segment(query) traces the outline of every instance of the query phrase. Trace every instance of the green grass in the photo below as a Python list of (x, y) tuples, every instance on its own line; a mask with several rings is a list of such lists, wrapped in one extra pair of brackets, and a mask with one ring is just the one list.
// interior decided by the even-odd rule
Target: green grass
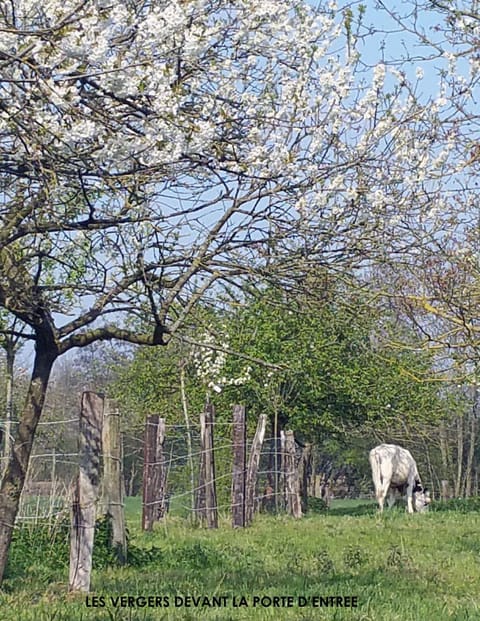
[[(68, 582), (68, 545), (46, 546), (37, 538), (41, 553), (36, 560), (33, 540), (15, 553), (0, 598), (0, 618), (4, 621), (190, 620), (194, 621), (275, 620), (307, 621), (321, 619), (340, 621), (435, 621), (480, 619), (480, 514), (476, 511), (445, 510), (410, 516), (400, 509), (386, 512), (382, 517), (376, 515), (374, 505), (368, 501), (335, 503), (328, 514), (307, 516), (298, 522), (286, 517), (259, 516), (251, 528), (232, 530), (226, 515), (215, 532), (192, 527), (182, 518), (172, 517), (148, 534), (139, 531), (139, 499), (128, 499), (126, 508), (132, 547), (132, 565), (127, 567), (107, 567), (99, 554), (92, 578), (92, 591), (87, 602), (85, 597), (66, 593)], [(298, 607), (298, 598), (329, 596), (358, 596), (358, 608), (338, 608)], [(110, 598), (121, 596), (169, 598), (169, 607), (115, 607)], [(214, 598), (227, 605), (214, 607), (175, 607), (175, 598), (187, 596)], [(254, 597), (272, 598), (271, 606), (254, 605)], [(293, 607), (286, 598), (273, 607), (274, 596), (292, 597)], [(94, 596), (105, 603), (105, 607), (93, 607)], [(238, 606), (242, 595), (249, 606)], [(20, 561), (28, 557), (29, 563)]]

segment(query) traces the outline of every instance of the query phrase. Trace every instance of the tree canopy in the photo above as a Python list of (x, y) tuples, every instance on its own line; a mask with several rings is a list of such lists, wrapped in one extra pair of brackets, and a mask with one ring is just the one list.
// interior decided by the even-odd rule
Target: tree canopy
[[(0, 488), (0, 579), (3, 574), (20, 495), (54, 360), (72, 349), (114, 339), (140, 345), (165, 345), (181, 330), (196, 305), (260, 281), (292, 288), (305, 286), (305, 274), (315, 266), (324, 266), (338, 276), (349, 270), (364, 272), (371, 264), (394, 265), (415, 274), (440, 247), (443, 254), (451, 242), (465, 242), (463, 213), (475, 196), (469, 185), (477, 170), (478, 115), (471, 113), (478, 76), (475, 48), (478, 26), (476, 3), (463, 3), (456, 13), (448, 4), (433, 2), (431, 9), (442, 16), (443, 41), (418, 22), (418, 2), (404, 16), (383, 5), (394, 25), (390, 34), (403, 30), (428, 49), (419, 60), (436, 64), (437, 84), (422, 93), (422, 66), (415, 70), (417, 56), (387, 53), (361, 55), (371, 41), (378, 41), (378, 29), (369, 26), (371, 7), (279, 0), (272, 2), (217, 0), (123, 0), (118, 2), (58, 0), (13, 0), (0, 6), (0, 304), (7, 316), (0, 329), (6, 337), (32, 341), (34, 349), (31, 381), (10, 462)], [(432, 309), (435, 296), (428, 290), (424, 296)]]
[(320, 303), (270, 288), (259, 296), (247, 297), (242, 304), (209, 316), (209, 323), (197, 329), (195, 345), (186, 340), (182, 347), (168, 347), (165, 351), (138, 350), (129, 363), (123, 361), (119, 367), (116, 393), (128, 411), (133, 409), (142, 417), (150, 411), (160, 412), (172, 422), (174, 413), (180, 409), (179, 374), (181, 366), (186, 366), (189, 378), (187, 392), (196, 409), (200, 410), (209, 391), (220, 416), (229, 415), (233, 403), (245, 403), (253, 422), (260, 413), (267, 413), (271, 420), (277, 415), (283, 428), (293, 428), (303, 440), (314, 441), (328, 433), (347, 435), (351, 428), (369, 424), (384, 430), (391, 426), (437, 420), (444, 412), (444, 405), (437, 385), (429, 380), (434, 370), (435, 360), (431, 353), (391, 349), (384, 336), (404, 338), (409, 325), (397, 326), (396, 318), (374, 308), (356, 289), (339, 288)]

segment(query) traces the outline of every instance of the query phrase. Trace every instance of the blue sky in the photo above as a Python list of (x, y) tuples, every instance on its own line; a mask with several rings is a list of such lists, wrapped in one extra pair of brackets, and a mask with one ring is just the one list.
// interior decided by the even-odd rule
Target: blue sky
[[(424, 76), (417, 94), (427, 98), (438, 93), (441, 72), (448, 68), (448, 58), (442, 57), (441, 52), (458, 52), (459, 48), (453, 49), (442, 32), (446, 17), (435, 10), (419, 10), (415, 17), (413, 13), (415, 2), (385, 2), (386, 9), (378, 8), (378, 3), (374, 0), (352, 3), (348, 2), (339, 4), (338, 11), (339, 15), (343, 12), (342, 5), (352, 9), (353, 15), (352, 29), (356, 29), (361, 5), (365, 8), (359, 33), (360, 37), (357, 47), (363, 62), (369, 67), (383, 61), (388, 65), (393, 65), (405, 72), (409, 80), (416, 81), (417, 68), (423, 69)], [(468, 77), (469, 69), (468, 57), (457, 59), (457, 71)], [(414, 23), (417, 31), (424, 34), (426, 38), (434, 43), (435, 47), (422, 42), (419, 36), (413, 31)], [(395, 15), (402, 16), (404, 24), (412, 30), (410, 32), (395, 19)], [(315, 0), (307, 0), (315, 7)]]

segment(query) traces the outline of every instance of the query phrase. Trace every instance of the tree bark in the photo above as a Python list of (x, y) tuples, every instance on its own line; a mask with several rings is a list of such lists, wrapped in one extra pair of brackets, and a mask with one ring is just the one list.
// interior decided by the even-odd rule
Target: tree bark
[(456, 421), (457, 443), (457, 471), (455, 483), (455, 496), (459, 498), (462, 494), (462, 476), (463, 470), (464, 448), (464, 426), (464, 419), (463, 415), (457, 417)]
[(5, 346), (6, 358), (6, 398), (5, 413), (4, 444), (3, 454), (4, 460), (4, 468), (8, 463), (11, 455), (12, 439), (13, 404), (14, 367), (15, 353), (15, 345), (12, 339), (7, 339)]
[(444, 418), (440, 423), (439, 431), (440, 441), (440, 448), (442, 464), (442, 477), (444, 480), (451, 481), (451, 474), (452, 470), (451, 465), (451, 460), (449, 448), (449, 441), (447, 431), (447, 424)]
[(37, 349), (35, 360), (22, 417), (19, 424), (11, 457), (5, 471), (0, 490), (0, 583), (2, 582), (8, 557), (15, 521), (18, 511), (21, 493), (23, 489), (34, 439), (37, 425), (42, 413), (49, 377), (58, 352), (52, 347), (43, 347), (37, 341)]
[(474, 459), (477, 440), (477, 428), (475, 412), (471, 411), (469, 415), (470, 417), (470, 424), (469, 445), (465, 470), (465, 482), (464, 489), (465, 497), (469, 497), (472, 495), (473, 479)]

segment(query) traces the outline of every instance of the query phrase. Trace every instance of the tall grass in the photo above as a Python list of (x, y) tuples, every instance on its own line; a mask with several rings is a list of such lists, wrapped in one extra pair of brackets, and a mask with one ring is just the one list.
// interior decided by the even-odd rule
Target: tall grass
[[(99, 536), (90, 599), (66, 594), (68, 575), (68, 546), (61, 537), (48, 546), (40, 541), (38, 558), (30, 554), (28, 563), (20, 562), (26, 555), (21, 538), (16, 540), (7, 579), (0, 597), (0, 618), (6, 621), (147, 620), (281, 620), (304, 621), (318, 619), (369, 621), (430, 621), (480, 619), (480, 515), (477, 511), (457, 510), (434, 511), (425, 515), (407, 515), (399, 509), (377, 516), (374, 506), (365, 503), (334, 506), (328, 514), (307, 516), (298, 522), (286, 517), (259, 516), (251, 528), (232, 530), (228, 516), (224, 516), (217, 531), (194, 529), (183, 518), (171, 517), (149, 534), (139, 532), (139, 504), (129, 499), (127, 510), (131, 547), (130, 565), (122, 568), (104, 562), (101, 552), (102, 540)], [(358, 608), (311, 607), (312, 599), (319, 596), (358, 597)], [(157, 596), (162, 607), (128, 607), (114, 606), (117, 596)], [(175, 598), (201, 597), (200, 604), (212, 603), (215, 596), (222, 606), (198, 606), (175, 606)], [(299, 597), (307, 598), (310, 605), (298, 607)], [(261, 598), (254, 607), (255, 597)], [(141, 599), (130, 603), (143, 603)]]

